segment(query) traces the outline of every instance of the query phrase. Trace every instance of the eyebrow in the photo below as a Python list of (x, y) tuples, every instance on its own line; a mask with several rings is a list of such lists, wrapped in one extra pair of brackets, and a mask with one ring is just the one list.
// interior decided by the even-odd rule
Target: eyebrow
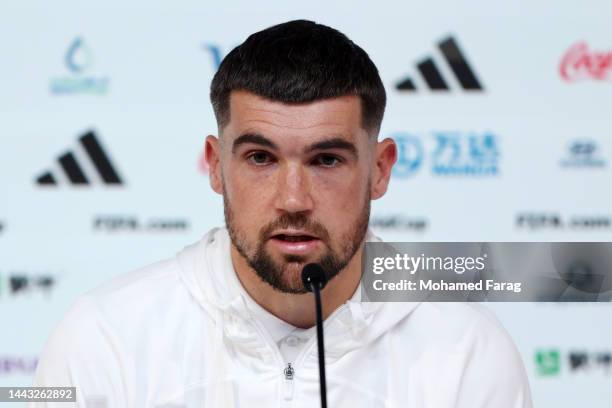
[[(357, 149), (354, 144), (340, 137), (331, 137), (333, 138), (326, 139), (313, 144), (304, 149), (305, 154), (318, 150), (339, 149), (347, 151), (356, 157), (358, 157)], [(274, 150), (279, 150), (278, 146), (269, 139), (262, 135), (254, 133), (246, 133), (235, 139), (232, 145), (232, 150), (233, 154), (240, 145), (250, 143), (270, 148)]]
[(274, 150), (278, 150), (278, 146), (267, 138), (259, 134), (247, 133), (242, 135), (235, 139), (232, 145), (232, 150), (233, 154), (240, 145), (249, 143), (256, 144), (273, 149)]
[(354, 144), (346, 140), (339, 137), (335, 137), (333, 138), (327, 139), (316, 143), (310, 146), (305, 149), (305, 153), (309, 153), (316, 150), (339, 149), (345, 150), (357, 157), (357, 150)]

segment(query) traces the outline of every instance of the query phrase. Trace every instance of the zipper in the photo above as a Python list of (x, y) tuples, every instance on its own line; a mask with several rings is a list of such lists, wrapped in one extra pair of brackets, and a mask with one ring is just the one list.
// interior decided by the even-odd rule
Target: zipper
[[(272, 339), (257, 319), (253, 315), (251, 321), (261, 338), (263, 338), (272, 352), (273, 357), (277, 365), (282, 376), (283, 385), (281, 393), (282, 397), (281, 406), (286, 405), (293, 399), (294, 387), (294, 382), (295, 368), (289, 363), (286, 367), (284, 360), (276, 343)], [(291, 370), (287, 369), (291, 368)]]
[(283, 398), (285, 401), (289, 401), (293, 399), (294, 383), (294, 375), (295, 371), (291, 364), (292, 363), (287, 363), (287, 367), (283, 370), (284, 376), (284, 387)]
[[(285, 403), (284, 405), (288, 405), (293, 398), (296, 369), (301, 368), (305, 359), (317, 342), (316, 332), (302, 350), (295, 360), (295, 364), (289, 363), (286, 365), (277, 345), (269, 336), (269, 335), (256, 318), (252, 318), (251, 321), (261, 336), (272, 350), (274, 358), (278, 364), (280, 369), (280, 373), (283, 377), (283, 385), (282, 396)], [(323, 321), (323, 326), (329, 326), (333, 320), (340, 312), (348, 307), (346, 303), (335, 310), (327, 319)]]

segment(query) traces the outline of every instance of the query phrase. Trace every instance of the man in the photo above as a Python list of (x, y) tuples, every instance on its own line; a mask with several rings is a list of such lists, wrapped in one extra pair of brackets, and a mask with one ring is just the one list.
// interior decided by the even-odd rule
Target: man
[(223, 196), (227, 229), (212, 229), (202, 240), (172, 258), (118, 278), (80, 298), (59, 326), (45, 347), (36, 376), (36, 385), (76, 386), (79, 406), (138, 407), (312, 407), (320, 404), (313, 296), (304, 289), (300, 276), (303, 266), (313, 261), (321, 264), (330, 281), (323, 291), (328, 399), (330, 407), (530, 407), (529, 390), (522, 363), (511, 341), (493, 317), (473, 305), (436, 303), (369, 303), (360, 301), (361, 257), (364, 241), (378, 240), (367, 230), (371, 201), (385, 195), (397, 151), (391, 139), (377, 140), (387, 98), (378, 71), (365, 52), (337, 30), (307, 21), (292, 21), (255, 33), (226, 57), (212, 82), (211, 97), (218, 124), (218, 138), (209, 135), (205, 142), (212, 189)]

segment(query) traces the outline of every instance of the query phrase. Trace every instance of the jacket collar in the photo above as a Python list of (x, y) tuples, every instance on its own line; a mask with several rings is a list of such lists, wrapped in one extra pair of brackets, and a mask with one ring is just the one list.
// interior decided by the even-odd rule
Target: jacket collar
[[(213, 319), (231, 341), (252, 343), (253, 338), (247, 339), (247, 331), (240, 328), (248, 326), (252, 313), (247, 306), (243, 290), (233, 268), (230, 250), (231, 242), (226, 228), (215, 228), (210, 231), (198, 242), (186, 248), (177, 255), (180, 277), (193, 297)], [(359, 296), (355, 296), (334, 312), (325, 322), (326, 351), (328, 358), (335, 359), (355, 348), (360, 347), (377, 339), (406, 317), (417, 307), (419, 303), (387, 303), (362, 301)], [(382, 241), (369, 230), (366, 236), (366, 242)]]

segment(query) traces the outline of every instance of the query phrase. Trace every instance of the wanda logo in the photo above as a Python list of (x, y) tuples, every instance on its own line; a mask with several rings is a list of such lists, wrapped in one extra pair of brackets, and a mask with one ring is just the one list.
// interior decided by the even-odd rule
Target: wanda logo
[(588, 46), (585, 42), (579, 42), (572, 46), (563, 57), (560, 64), (559, 69), (561, 77), (566, 81), (571, 82), (583, 79), (606, 80), (612, 80), (612, 51), (608, 51), (602, 52), (590, 50)]

